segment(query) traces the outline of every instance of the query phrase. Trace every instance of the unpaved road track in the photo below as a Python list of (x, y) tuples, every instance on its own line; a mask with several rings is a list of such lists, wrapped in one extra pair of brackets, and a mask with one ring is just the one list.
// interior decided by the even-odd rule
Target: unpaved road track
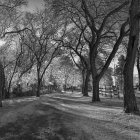
[(104, 104), (93, 104), (89, 103), (89, 98), (78, 98), (67, 96), (61, 95), (53, 96), (48, 95), (38, 98), (28, 98), (23, 100), (19, 99), (16, 100), (9, 105), (7, 100), (4, 107), (0, 111), (0, 140), (140, 140), (140, 132), (138, 127), (134, 123), (134, 117), (139, 121), (139, 116), (129, 116), (121, 113), (121, 108), (119, 107), (114, 108), (110, 106), (111, 107), (104, 106)]

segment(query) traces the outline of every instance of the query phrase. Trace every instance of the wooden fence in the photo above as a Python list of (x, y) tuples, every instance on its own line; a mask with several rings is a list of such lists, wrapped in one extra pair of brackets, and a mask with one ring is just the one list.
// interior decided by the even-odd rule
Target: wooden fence
[(120, 98), (119, 94), (119, 90), (117, 89), (112, 88), (114, 87), (105, 87), (103, 88), (99, 88), (99, 91), (102, 96), (109, 96), (111, 98), (114, 96), (118, 96), (116, 97)]

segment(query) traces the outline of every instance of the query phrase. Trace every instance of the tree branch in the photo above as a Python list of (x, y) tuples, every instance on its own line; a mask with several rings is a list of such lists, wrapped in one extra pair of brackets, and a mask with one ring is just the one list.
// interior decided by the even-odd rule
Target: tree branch
[(98, 76), (99, 78), (99, 79), (103, 76), (105, 72), (108, 68), (117, 51), (119, 47), (119, 46), (121, 43), (126, 33), (125, 32), (125, 28), (128, 23), (128, 20), (122, 24), (120, 32), (120, 35), (117, 40), (115, 44), (114, 45), (113, 49), (106, 62), (104, 66)]
[(106, 23), (106, 22), (108, 19), (110, 17), (114, 14), (121, 10), (122, 8), (129, 4), (129, 1), (128, 0), (126, 1), (122, 4), (113, 10), (108, 13), (103, 20), (103, 21), (98, 31), (99, 34), (101, 34)]
[[(90, 28), (96, 32), (97, 32), (97, 30), (95, 26), (94, 18), (93, 17), (90, 13), (86, 4), (85, 0), (82, 0), (82, 5), (81, 6), (84, 12), (86, 17), (85, 17), (88, 24)], [(90, 22), (89, 20), (90, 18)], [(88, 18), (89, 18), (89, 19), (88, 20)]]
[(29, 28), (25, 28), (17, 31), (12, 31), (6, 32), (0, 37), (3, 38), (7, 35), (10, 34), (18, 34), (25, 31), (26, 30), (31, 30)]

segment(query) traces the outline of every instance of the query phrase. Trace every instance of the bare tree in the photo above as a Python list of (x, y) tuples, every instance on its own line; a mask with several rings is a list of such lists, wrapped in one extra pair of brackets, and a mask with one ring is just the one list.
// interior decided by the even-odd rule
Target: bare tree
[[(13, 17), (13, 20), (16, 12), (16, 8), (24, 4), (25, 4), (25, 0), (4, 0), (6, 1), (1, 1), (0, 4), (0, 11), (1, 15), (0, 26), (1, 24), (0, 29), (0, 33), (1, 35), (5, 33), (8, 28), (9, 28), (11, 24), (11, 20)], [(4, 84), (5, 86), (5, 81), (4, 68), (2, 64), (2, 61), (0, 64), (0, 82), (1, 80), (0, 87), (0, 103), (1, 101), (0, 105), (2, 108), (2, 99), (3, 87), (5, 87)]]
[[(120, 34), (118, 38), (117, 36), (116, 42), (113, 47), (112, 51), (106, 61), (104, 65), (100, 71), (100, 73), (98, 70), (96, 66), (96, 62), (98, 51), (99, 46), (103, 36), (104, 39), (105, 35), (107, 37), (111, 36), (108, 33), (109, 31), (111, 34), (111, 30), (107, 30), (107, 33), (103, 30), (106, 30), (106, 25), (109, 19), (112, 16), (116, 13), (120, 11), (122, 8), (128, 4), (128, 2), (125, 2), (116, 7), (111, 10), (105, 15), (104, 15), (102, 20), (101, 21), (99, 28), (97, 28), (95, 17), (92, 16), (90, 11), (89, 10), (87, 3), (83, 0), (82, 1), (82, 8), (84, 12), (86, 20), (87, 23), (91, 31), (92, 36), (91, 39), (92, 40), (88, 40), (89, 46), (89, 50), (90, 50), (89, 54), (90, 60), (91, 69), (93, 82), (93, 96), (92, 101), (100, 101), (99, 94), (99, 82), (101, 78), (104, 74), (110, 64), (111, 60), (114, 58), (116, 51), (117, 53), (118, 48), (121, 43), (123, 39), (126, 34), (125, 30), (125, 26), (129, 23), (128, 22), (124, 22), (124, 24), (122, 24), (122, 26), (120, 30)], [(113, 25), (112, 22), (110, 28), (112, 28)]]
[[(71, 20), (80, 30), (82, 33), (82, 35), (87, 44), (89, 53), (88, 54), (91, 73), (92, 77), (93, 91), (93, 96), (92, 101), (100, 101), (99, 94), (99, 82), (105, 72), (108, 68), (118, 49), (123, 39), (127, 34), (129, 30), (126, 30), (126, 26), (128, 25), (127, 14), (127, 12), (124, 14), (121, 13), (123, 8), (123, 11), (129, 3), (128, 1), (97, 1), (96, 0), (92, 1), (88, 0), (88, 1), (83, 0), (79, 1), (72, 1), (74, 0), (68, 1), (63, 1), (59, 0), (59, 5), (57, 8), (57, 12), (60, 6), (60, 14), (64, 13), (61, 11), (67, 11), (67, 15)], [(111, 45), (110, 49), (110, 53), (104, 62), (104, 66), (103, 66), (99, 69), (97, 66), (97, 61), (99, 54), (99, 50), (106, 47), (106, 48), (110, 45)], [(65, 9), (67, 5), (69, 8)], [(79, 37), (79, 39), (81, 35), (80, 33)], [(108, 43), (111, 42), (113, 43)]]
[(40, 91), (42, 79), (45, 72), (53, 59), (57, 54), (57, 50), (59, 49), (59, 44), (53, 41), (53, 38), (56, 33), (57, 33), (57, 29), (59, 28), (58, 23), (56, 23), (53, 21), (57, 19), (52, 19), (52, 16), (47, 13), (49, 11), (40, 11), (39, 13), (33, 14), (28, 13), (27, 12), (26, 17), (24, 20), (24, 24), (27, 25), (28, 29), (24, 32), (20, 34), (20, 37), (25, 48), (31, 52), (34, 57), (36, 61), (37, 79), (37, 91), (36, 96), (39, 97), (40, 95)]

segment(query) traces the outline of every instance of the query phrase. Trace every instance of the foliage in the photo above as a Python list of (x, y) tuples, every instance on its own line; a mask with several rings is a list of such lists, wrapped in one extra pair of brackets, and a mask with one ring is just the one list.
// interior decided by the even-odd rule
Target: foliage
[[(61, 91), (63, 88), (63, 84), (64, 86), (66, 81), (67, 87), (73, 86), (77, 86), (81, 84), (81, 75), (78, 69), (76, 69), (76, 67), (71, 63), (73, 62), (69, 62), (66, 64), (66, 63), (63, 58), (65, 58), (63, 55), (61, 59), (61, 57), (55, 58), (47, 70), (45, 74), (44, 78), (46, 82), (46, 86), (51, 80), (51, 82), (55, 82), (58, 87), (60, 87)], [(67, 65), (62, 65), (65, 64)]]
[(113, 78), (112, 77), (113, 73), (113, 69), (110, 67), (109, 67), (102, 78), (100, 82), (100, 85), (101, 87), (108, 86), (112, 87), (113, 85)]
[(122, 55), (118, 58), (118, 62), (115, 68), (114, 75), (116, 77), (115, 80), (116, 80), (115, 82), (122, 90), (123, 86), (123, 81), (124, 83), (123, 77), (123, 73), (125, 61), (125, 59), (124, 55)]
[(118, 75), (122, 75), (125, 62), (125, 58), (124, 55), (122, 55), (118, 58), (118, 62), (115, 68), (115, 73), (113, 73), (117, 76)]
[[(59, 0), (59, 2), (55, 0), (54, 1), (54, 7), (59, 15), (66, 17), (67, 16), (68, 25), (66, 29), (66, 37), (63, 38), (63, 42), (65, 47), (69, 48), (82, 59), (82, 63), (84, 62), (86, 68), (91, 70), (91, 72), (93, 83), (93, 101), (99, 101), (99, 82), (102, 77), (107, 70), (118, 49), (121, 44), (122, 41), (127, 34), (129, 30), (125, 29), (128, 24), (127, 16), (128, 12), (127, 5), (130, 3), (127, 1), (109, 1), (111, 0), (103, 1), (89, 0), (85, 1), (85, 0), (78, 1), (69, 0), (71, 1), (63, 0)], [(88, 65), (87, 63), (83, 57), (83, 53), (84, 54), (88, 54)], [(98, 61), (98, 56), (102, 57), (103, 63), (99, 63), (102, 61)], [(123, 13), (122, 10), (126, 10), (126, 14)], [(99, 67), (98, 67), (97, 63), (103, 66)], [(60, 3), (58, 5), (58, 7), (56, 3)]]

